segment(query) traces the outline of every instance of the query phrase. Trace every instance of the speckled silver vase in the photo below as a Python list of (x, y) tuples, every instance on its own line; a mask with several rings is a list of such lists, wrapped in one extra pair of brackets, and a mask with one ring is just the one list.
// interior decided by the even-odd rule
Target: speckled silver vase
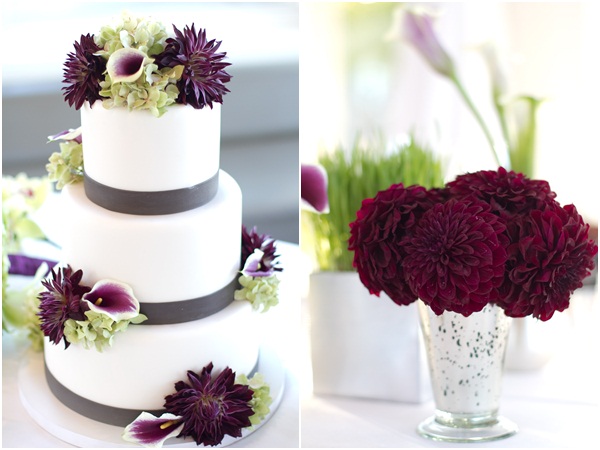
[(511, 319), (505, 315), (502, 309), (494, 305), (488, 305), (482, 310), (467, 317), (448, 311), (438, 316), (426, 305), (419, 300), (419, 315), (429, 366), (436, 409), (434, 415), (421, 423), (418, 427), (419, 434), (431, 439), (450, 442), (479, 442), (501, 439), (515, 434), (518, 428), (514, 423), (498, 415), (501, 394), (504, 360)]

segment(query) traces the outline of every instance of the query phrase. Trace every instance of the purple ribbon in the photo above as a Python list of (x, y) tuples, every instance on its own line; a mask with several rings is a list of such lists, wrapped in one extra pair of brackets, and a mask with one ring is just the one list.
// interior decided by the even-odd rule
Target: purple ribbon
[(48, 270), (44, 275), (45, 277), (58, 262), (54, 261), (31, 257), (19, 254), (9, 254), (8, 257), (10, 263), (10, 267), (8, 273), (14, 275), (34, 276), (41, 265), (45, 262), (48, 266)]

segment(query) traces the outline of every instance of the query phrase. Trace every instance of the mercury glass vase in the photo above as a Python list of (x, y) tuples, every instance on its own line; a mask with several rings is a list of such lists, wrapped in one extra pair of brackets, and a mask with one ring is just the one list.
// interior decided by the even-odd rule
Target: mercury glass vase
[(482, 311), (472, 314), (468, 317), (456, 313), (446, 312), (438, 316), (423, 302), (419, 301), (419, 317), (428, 361), (435, 404), (435, 414), (418, 425), (418, 431), (422, 436), (439, 441), (454, 442), (481, 442), (505, 438), (517, 433), (517, 426), (512, 422), (498, 415), (502, 385), (503, 369), (511, 318), (507, 317), (501, 308), (488, 304)]

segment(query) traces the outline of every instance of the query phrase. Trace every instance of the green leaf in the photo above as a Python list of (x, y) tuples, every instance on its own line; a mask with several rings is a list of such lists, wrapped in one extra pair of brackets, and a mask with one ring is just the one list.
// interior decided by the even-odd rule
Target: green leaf
[(18, 239), (30, 238), (35, 239), (45, 239), (46, 235), (35, 221), (27, 217), (23, 217), (14, 224), (14, 232)]

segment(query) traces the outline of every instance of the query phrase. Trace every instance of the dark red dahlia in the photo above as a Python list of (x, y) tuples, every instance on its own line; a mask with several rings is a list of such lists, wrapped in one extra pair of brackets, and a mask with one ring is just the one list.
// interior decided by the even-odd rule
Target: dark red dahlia
[(95, 55), (95, 53), (102, 49), (94, 42), (94, 37), (89, 34), (81, 36), (80, 42), (74, 42), (75, 53), (69, 53), (65, 63), (63, 82), (70, 85), (63, 87), (65, 99), (71, 107), (74, 105), (76, 110), (80, 109), (86, 100), (92, 105), (96, 100), (101, 100), (100, 91), (100, 83), (104, 78), (104, 72), (106, 68), (106, 62), (104, 58)]
[(251, 425), (249, 418), (255, 413), (249, 403), (254, 393), (247, 385), (235, 384), (235, 373), (228, 367), (215, 377), (210, 376), (214, 365), (211, 363), (198, 374), (192, 371), (187, 372), (189, 384), (181, 380), (174, 385), (177, 392), (166, 397), (164, 406), (167, 412), (180, 416), (184, 424), (179, 436), (192, 437), (198, 445), (202, 444), (213, 446), (219, 445), (225, 436), (240, 437), (242, 429)]
[[(91, 288), (80, 284), (83, 273), (80, 269), (74, 273), (70, 265), (65, 268), (59, 268), (57, 272), (51, 270), (52, 279), (43, 280), (42, 285), (47, 289), (38, 295), (40, 302), (40, 311), (37, 315), (41, 318), (41, 328), (45, 336), (49, 337), (51, 342), (58, 345), (64, 337), (64, 324), (68, 319), (81, 320), (85, 320), (84, 312), (81, 300), (82, 296), (91, 290)], [(64, 338), (65, 348), (69, 347), (70, 343)]]
[(446, 311), (452, 311), (467, 316), (474, 312), (479, 311), (489, 302), (495, 301), (498, 296), (498, 288), (503, 283), (507, 254), (503, 244), (505, 227), (500, 218), (491, 212), (488, 204), (479, 200), (471, 199), (459, 200), (451, 199), (443, 204), (437, 204), (424, 213), (412, 235), (404, 238), (402, 242), (406, 255), (403, 259), (403, 270), (407, 283), (414, 292), (439, 315)]
[(552, 201), (556, 195), (545, 180), (532, 180), (520, 173), (512, 172), (501, 167), (496, 171), (479, 171), (458, 176), (455, 180), (446, 184), (451, 197), (458, 198), (474, 196), (490, 204), (493, 212), (508, 220), (516, 215), (543, 208), (545, 204)]
[(222, 41), (207, 41), (205, 29), (201, 29), (197, 34), (194, 25), (190, 28), (186, 26), (182, 32), (174, 27), (175, 38), (167, 38), (165, 50), (156, 59), (159, 68), (172, 67), (183, 65), (184, 69), (182, 76), (177, 85), (180, 92), (177, 101), (181, 104), (188, 104), (199, 110), (207, 105), (212, 108), (212, 102), (223, 103), (223, 97), (229, 90), (225, 87), (225, 83), (229, 82), (231, 77), (224, 69), (231, 64), (223, 61), (226, 56), (225, 52), (217, 53)]
[(522, 317), (531, 315), (544, 321), (549, 320), (556, 311), (562, 311), (568, 307), (571, 294), (583, 285), (582, 280), (589, 275), (594, 267), (594, 258), (598, 250), (597, 245), (588, 238), (589, 225), (585, 224), (573, 204), (562, 207), (556, 202), (551, 202), (542, 210), (536, 210), (525, 216), (515, 225), (507, 263), (507, 276), (501, 291), (501, 297), (497, 302), (510, 317)]
[(261, 250), (264, 254), (260, 262), (261, 270), (265, 272), (273, 271), (282, 271), (283, 269), (278, 266), (279, 262), (278, 260), (279, 256), (276, 252), (276, 248), (275, 241), (269, 236), (265, 234), (259, 234), (254, 226), (250, 231), (244, 226), (242, 226), (242, 239), (241, 266), (243, 267), (248, 257), (257, 249)]
[(354, 251), (353, 265), (357, 270), (361, 281), (369, 290), (371, 294), (379, 295), (382, 290), (397, 304), (406, 305), (415, 301), (418, 297), (405, 281), (402, 265), (406, 253), (400, 241), (411, 233), (425, 211), (432, 207), (437, 198), (437, 193), (432, 196), (424, 187), (418, 186), (405, 187), (401, 184), (396, 184), (386, 190), (378, 192), (374, 198), (364, 200), (355, 221), (350, 224), (349, 250)]

